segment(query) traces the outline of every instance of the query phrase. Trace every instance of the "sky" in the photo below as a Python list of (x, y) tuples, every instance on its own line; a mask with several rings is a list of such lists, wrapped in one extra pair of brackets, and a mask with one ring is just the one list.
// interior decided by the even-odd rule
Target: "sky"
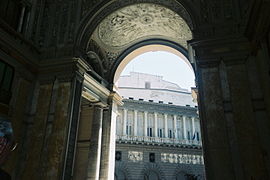
[(163, 79), (177, 84), (181, 87), (190, 90), (190, 87), (195, 87), (195, 76), (193, 70), (189, 67), (187, 63), (178, 56), (172, 53), (164, 51), (157, 51), (153, 52), (147, 52), (140, 55), (136, 57), (126, 66), (121, 75), (128, 75), (131, 71), (145, 73), (163, 76)]

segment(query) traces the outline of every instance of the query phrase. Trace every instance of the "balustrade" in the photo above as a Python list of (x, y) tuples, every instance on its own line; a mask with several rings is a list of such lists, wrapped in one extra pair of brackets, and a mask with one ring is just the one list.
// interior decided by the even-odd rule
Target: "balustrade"
[(202, 146), (202, 145), (201, 141), (193, 140), (178, 139), (172, 138), (163, 138), (155, 137), (141, 136), (137, 136), (121, 135), (117, 135), (116, 137), (116, 141), (119, 142), (123, 141), (126, 142), (132, 142), (137, 143), (135, 142), (150, 143), (165, 144), (182, 145), (189, 145)]

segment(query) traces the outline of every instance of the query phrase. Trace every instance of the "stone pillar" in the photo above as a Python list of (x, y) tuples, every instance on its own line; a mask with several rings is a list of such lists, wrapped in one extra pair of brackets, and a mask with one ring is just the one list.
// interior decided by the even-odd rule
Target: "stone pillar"
[(157, 118), (157, 114), (155, 111), (154, 116), (154, 137), (158, 137), (158, 127)]
[(113, 92), (112, 92), (109, 98), (109, 108), (103, 111), (102, 135), (101, 159), (100, 165), (100, 169), (99, 180), (110, 180), (114, 178), (115, 160), (115, 143), (116, 125), (117, 107), (118, 105), (122, 105), (121, 98), (117, 93)]
[(122, 134), (123, 135), (127, 135), (126, 130), (127, 116), (127, 109), (124, 109), (123, 112), (124, 112), (123, 119), (123, 124), (122, 131), (123, 129)]
[(186, 140), (187, 138), (186, 125), (186, 116), (183, 116), (183, 137), (184, 135), (183, 139)]
[(254, 109), (252, 103), (251, 88), (259, 88), (257, 87), (251, 87), (247, 75), (248, 74), (246, 61), (251, 54), (250, 48), (251, 44), (243, 37), (241, 38), (222, 38), (213, 40), (199, 41), (191, 43), (196, 53), (196, 75), (198, 84), (200, 113), (204, 152), (204, 159), (206, 170), (206, 176), (208, 180), (213, 180), (218, 179), (223, 180), (232, 179), (269, 179), (269, 175), (267, 175), (265, 156), (261, 149), (262, 146), (258, 140), (258, 136), (260, 129), (258, 129), (255, 121)]
[(138, 115), (138, 111), (136, 110), (134, 110), (134, 136), (137, 136), (137, 123)]
[(174, 131), (174, 138), (177, 139), (178, 138), (177, 131), (177, 116), (175, 115), (173, 115)]
[(165, 123), (164, 121), (165, 129), (165, 133), (164, 131), (165, 135), (165, 138), (168, 138), (168, 131), (167, 118), (167, 114), (164, 114), (164, 119)]
[(148, 112), (146, 111), (144, 111), (144, 135), (146, 138), (147, 134), (147, 124), (148, 118), (147, 118), (148, 116)]
[(33, 116), (33, 121), (29, 130), (31, 133), (24, 147), (27, 148), (26, 155), (27, 159), (24, 163), (21, 173), (18, 177), (23, 180), (34, 179), (44, 180), (48, 179), (52, 180), (61, 179), (70, 180), (73, 175), (74, 158), (76, 151), (78, 127), (79, 123), (79, 116), (81, 100), (84, 75), (89, 68), (80, 58), (65, 58), (57, 60), (44, 60), (39, 67), (39, 76), (36, 78), (39, 82), (39, 91), (37, 95), (36, 108), (36, 112)]
[(102, 126), (103, 112), (103, 108), (98, 106), (95, 106), (94, 109), (94, 117), (92, 123), (92, 128), (90, 144), (88, 160), (88, 164), (87, 177), (88, 180), (99, 180), (100, 161), (101, 153), (101, 148), (102, 130)]

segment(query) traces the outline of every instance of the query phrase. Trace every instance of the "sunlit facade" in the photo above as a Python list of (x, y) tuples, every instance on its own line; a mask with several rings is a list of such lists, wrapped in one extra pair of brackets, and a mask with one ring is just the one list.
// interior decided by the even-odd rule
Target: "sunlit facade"
[(178, 86), (178, 85), (164, 80), (161, 76), (132, 72), (129, 75), (121, 76), (117, 84), (119, 94), (123, 96), (123, 101), (124, 105), (118, 107), (118, 112), (116, 130), (116, 166), (115, 175), (116, 179), (176, 179), (182, 180), (190, 178), (197, 179), (203, 179), (204, 175), (204, 168), (202, 154), (202, 149), (200, 125), (197, 109), (197, 105), (192, 101), (191, 92)]

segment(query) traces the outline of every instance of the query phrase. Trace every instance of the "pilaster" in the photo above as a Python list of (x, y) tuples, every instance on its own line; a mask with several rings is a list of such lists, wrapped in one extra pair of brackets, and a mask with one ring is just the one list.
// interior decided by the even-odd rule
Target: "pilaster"
[(175, 115), (173, 115), (173, 119), (174, 129), (174, 138), (177, 139), (178, 138), (177, 129), (177, 116)]
[(157, 114), (155, 111), (154, 116), (154, 137), (158, 137), (158, 127), (157, 118)]
[[(79, 114), (82, 92), (84, 73), (88, 70), (88, 66), (80, 59), (76, 58), (71, 58), (52, 62), (48, 62), (41, 64), (39, 74), (37, 78), (39, 83), (39, 91), (36, 104), (36, 112), (33, 116), (33, 120), (31, 128), (28, 130), (32, 131), (28, 141), (32, 143), (32, 147), (28, 152), (28, 160), (25, 164), (24, 169), (20, 177), (22, 180), (29, 179), (30, 175), (35, 179), (45, 180), (46, 179), (64, 179), (66, 180), (71, 179), (73, 169), (73, 165), (76, 146), (77, 131), (79, 120)], [(38, 168), (41, 171), (37, 171)]]
[(187, 139), (187, 135), (186, 124), (186, 116), (183, 116), (183, 135), (185, 137), (183, 137), (185, 141)]
[(108, 100), (108, 109), (107, 109), (103, 111), (102, 138), (101, 159), (100, 165), (99, 180), (110, 180), (113, 176), (114, 178), (115, 160), (115, 154), (116, 124), (117, 109), (118, 105), (123, 105), (122, 100), (122, 98), (115, 92), (111, 92), (111, 93)]
[[(252, 98), (250, 92), (252, 88), (258, 88), (250, 86), (246, 77), (247, 73), (246, 64), (247, 59), (250, 57), (252, 50), (250, 43), (244, 37), (228, 37), (224, 38), (209, 40), (200, 40), (191, 42), (191, 45), (195, 51), (196, 65), (199, 95), (199, 104), (203, 141), (205, 156), (206, 171), (207, 179), (250, 179), (255, 178), (267, 179), (268, 176), (265, 169), (266, 165), (263, 159), (263, 155), (260, 149), (261, 145), (257, 140), (259, 130), (255, 124), (251, 100)], [(223, 176), (219, 177), (222, 172)]]
[(122, 134), (125, 135), (127, 135), (126, 130), (127, 116), (127, 109), (122, 110), (124, 111), (123, 120), (123, 129), (122, 127), (123, 131)]
[(137, 123), (138, 115), (138, 111), (136, 110), (134, 110), (134, 136), (137, 136)]
[(94, 109), (94, 116), (92, 122), (91, 138), (90, 143), (88, 159), (87, 178), (87, 179), (92, 180), (99, 180), (100, 163), (101, 153), (101, 148), (102, 130), (103, 110), (103, 108), (98, 106), (95, 106)]
[(144, 111), (144, 136), (147, 136), (147, 131), (148, 117), (147, 119), (148, 115), (148, 112), (146, 111)]
[(164, 131), (165, 135), (165, 138), (168, 138), (168, 123), (167, 114), (164, 114), (164, 118), (165, 122), (164, 125), (165, 123), (165, 133)]

